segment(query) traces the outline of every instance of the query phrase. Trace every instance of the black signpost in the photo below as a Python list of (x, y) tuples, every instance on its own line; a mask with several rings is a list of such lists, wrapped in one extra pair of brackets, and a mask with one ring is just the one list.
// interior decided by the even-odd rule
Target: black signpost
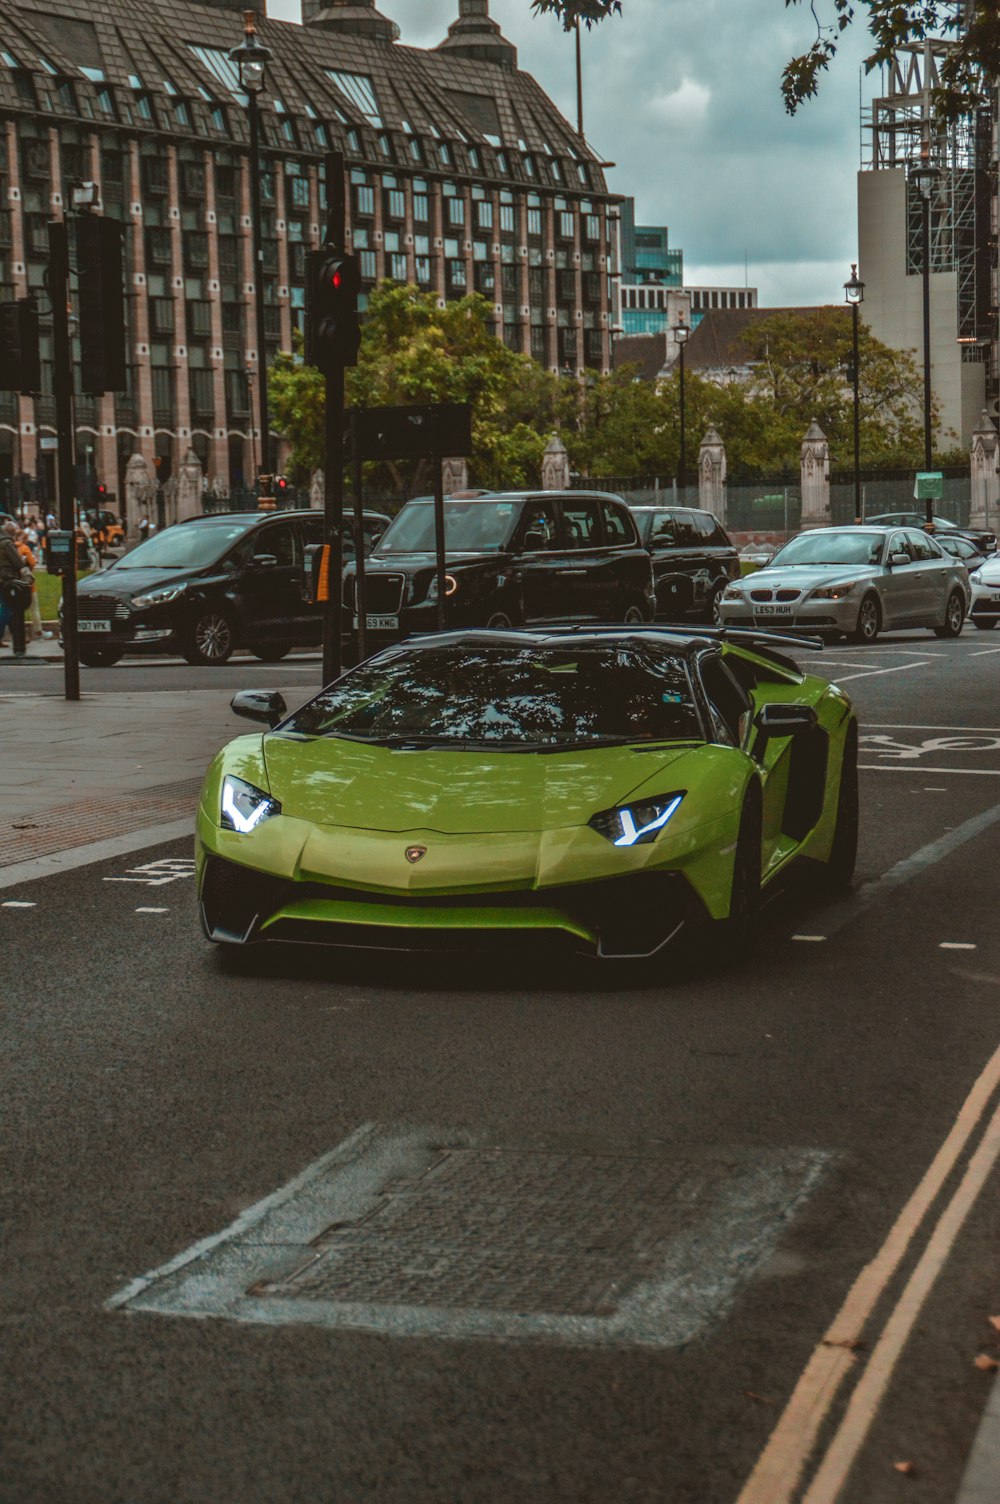
[[(469, 404), (455, 403), (351, 410), (351, 438), (355, 468), (356, 516), (361, 517), (360, 465), (363, 460), (384, 460), (427, 457), (433, 460), (438, 629), (443, 631), (445, 624), (446, 545), (443, 482), (443, 462), (445, 457), (467, 456), (472, 452), (471, 408)], [(362, 596), (358, 594), (359, 658), (364, 656), (364, 617)], [(359, 592), (363, 578), (363, 533), (358, 533), (358, 580)]]

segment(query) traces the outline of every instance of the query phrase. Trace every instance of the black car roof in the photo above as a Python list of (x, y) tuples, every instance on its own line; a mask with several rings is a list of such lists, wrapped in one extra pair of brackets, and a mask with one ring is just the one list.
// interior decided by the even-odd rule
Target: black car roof
[[(324, 517), (323, 509), (316, 508), (284, 508), (271, 511), (220, 512), (206, 513), (187, 519), (172, 525), (178, 526), (211, 522), (246, 522), (249, 526), (256, 523), (264, 523), (287, 517)], [(387, 522), (391, 520), (387, 514), (366, 508), (363, 513), (364, 518), (374, 518)], [(346, 521), (353, 521), (353, 512), (345, 509), (343, 515)]]
[(443, 646), (530, 645), (556, 647), (572, 642), (583, 648), (601, 646), (614, 639), (655, 642), (685, 654), (692, 654), (722, 642), (770, 657), (784, 666), (798, 671), (798, 665), (782, 654), (786, 648), (823, 649), (822, 639), (758, 631), (752, 628), (660, 626), (656, 625), (588, 624), (504, 629), (472, 628), (426, 634), (411, 638), (398, 645), (422, 651)]

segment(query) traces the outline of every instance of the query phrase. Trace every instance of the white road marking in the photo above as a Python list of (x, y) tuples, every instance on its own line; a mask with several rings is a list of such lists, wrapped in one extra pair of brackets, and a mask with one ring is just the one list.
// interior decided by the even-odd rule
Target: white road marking
[(126, 870), (133, 875), (105, 877), (105, 882), (118, 882), (137, 883), (149, 886), (161, 886), (194, 875), (196, 866), (194, 858), (163, 858)]
[(37, 906), (36, 902), (20, 901), (4, 901), (0, 906), (4, 908), (19, 909), (29, 909)]
[(945, 752), (992, 752), (1000, 750), (1000, 737), (987, 734), (927, 738), (916, 746), (881, 733), (865, 733), (859, 738), (860, 744), (875, 751), (879, 756), (901, 760), (915, 760), (926, 754)]
[(880, 723), (866, 722), (866, 730), (919, 730), (936, 731), (948, 733), (966, 733), (980, 735), (1000, 735), (1000, 727), (987, 727), (949, 726), (922, 724), (896, 723)]
[(939, 948), (953, 950), (977, 950), (977, 944), (965, 942), (939, 942)]
[(924, 791), (929, 792), (945, 792), (949, 791), (945, 787), (937, 786), (925, 786)]
[[(1000, 776), (1000, 769), (981, 769), (959, 768), (929, 767), (921, 771), (950, 775), (954, 774), (984, 776)], [(912, 767), (901, 763), (892, 764), (885, 763), (872, 765), (859, 765), (859, 771), (901, 771), (912, 772)]]
[(808, 942), (823, 942), (828, 938), (824, 935), (793, 934), (791, 938), (795, 941)]
[(135, 913), (146, 914), (162, 914), (170, 912), (169, 908), (165, 907), (139, 907), (135, 909)]
[(118, 856), (165, 844), (182, 838), (193, 839), (194, 818), (193, 814), (185, 819), (164, 823), (45, 856), (11, 864), (0, 870), (0, 889), (8, 888)]
[(978, 650), (969, 654), (969, 656), (982, 656), (1000, 653), (1000, 648)]
[(863, 677), (871, 677), (895, 673), (913, 669), (917, 669), (925, 665), (922, 663), (909, 663), (903, 665), (879, 669), (873, 669), (844, 676), (837, 674), (834, 682), (839, 684)]

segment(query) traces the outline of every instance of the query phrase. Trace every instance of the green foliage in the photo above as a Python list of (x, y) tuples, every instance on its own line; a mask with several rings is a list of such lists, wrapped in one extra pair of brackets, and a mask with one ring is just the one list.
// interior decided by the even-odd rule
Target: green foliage
[(573, 30), (580, 21), (589, 29), (599, 22), (614, 14), (621, 14), (621, 0), (532, 0), (532, 9), (537, 13), (554, 13), (560, 17), (566, 31)]

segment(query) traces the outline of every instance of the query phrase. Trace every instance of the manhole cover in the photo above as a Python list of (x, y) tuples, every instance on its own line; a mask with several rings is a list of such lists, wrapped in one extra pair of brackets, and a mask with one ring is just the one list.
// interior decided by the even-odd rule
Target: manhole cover
[(272, 1324), (298, 1322), (424, 1335), (517, 1337), (672, 1345), (689, 1340), (726, 1310), (739, 1286), (774, 1251), (785, 1225), (818, 1181), (831, 1156), (813, 1149), (680, 1155), (655, 1145), (615, 1152), (585, 1144), (548, 1146), (477, 1144), (462, 1135), (366, 1128), (222, 1234), (120, 1292), (111, 1305), (170, 1314), (213, 1314)]

